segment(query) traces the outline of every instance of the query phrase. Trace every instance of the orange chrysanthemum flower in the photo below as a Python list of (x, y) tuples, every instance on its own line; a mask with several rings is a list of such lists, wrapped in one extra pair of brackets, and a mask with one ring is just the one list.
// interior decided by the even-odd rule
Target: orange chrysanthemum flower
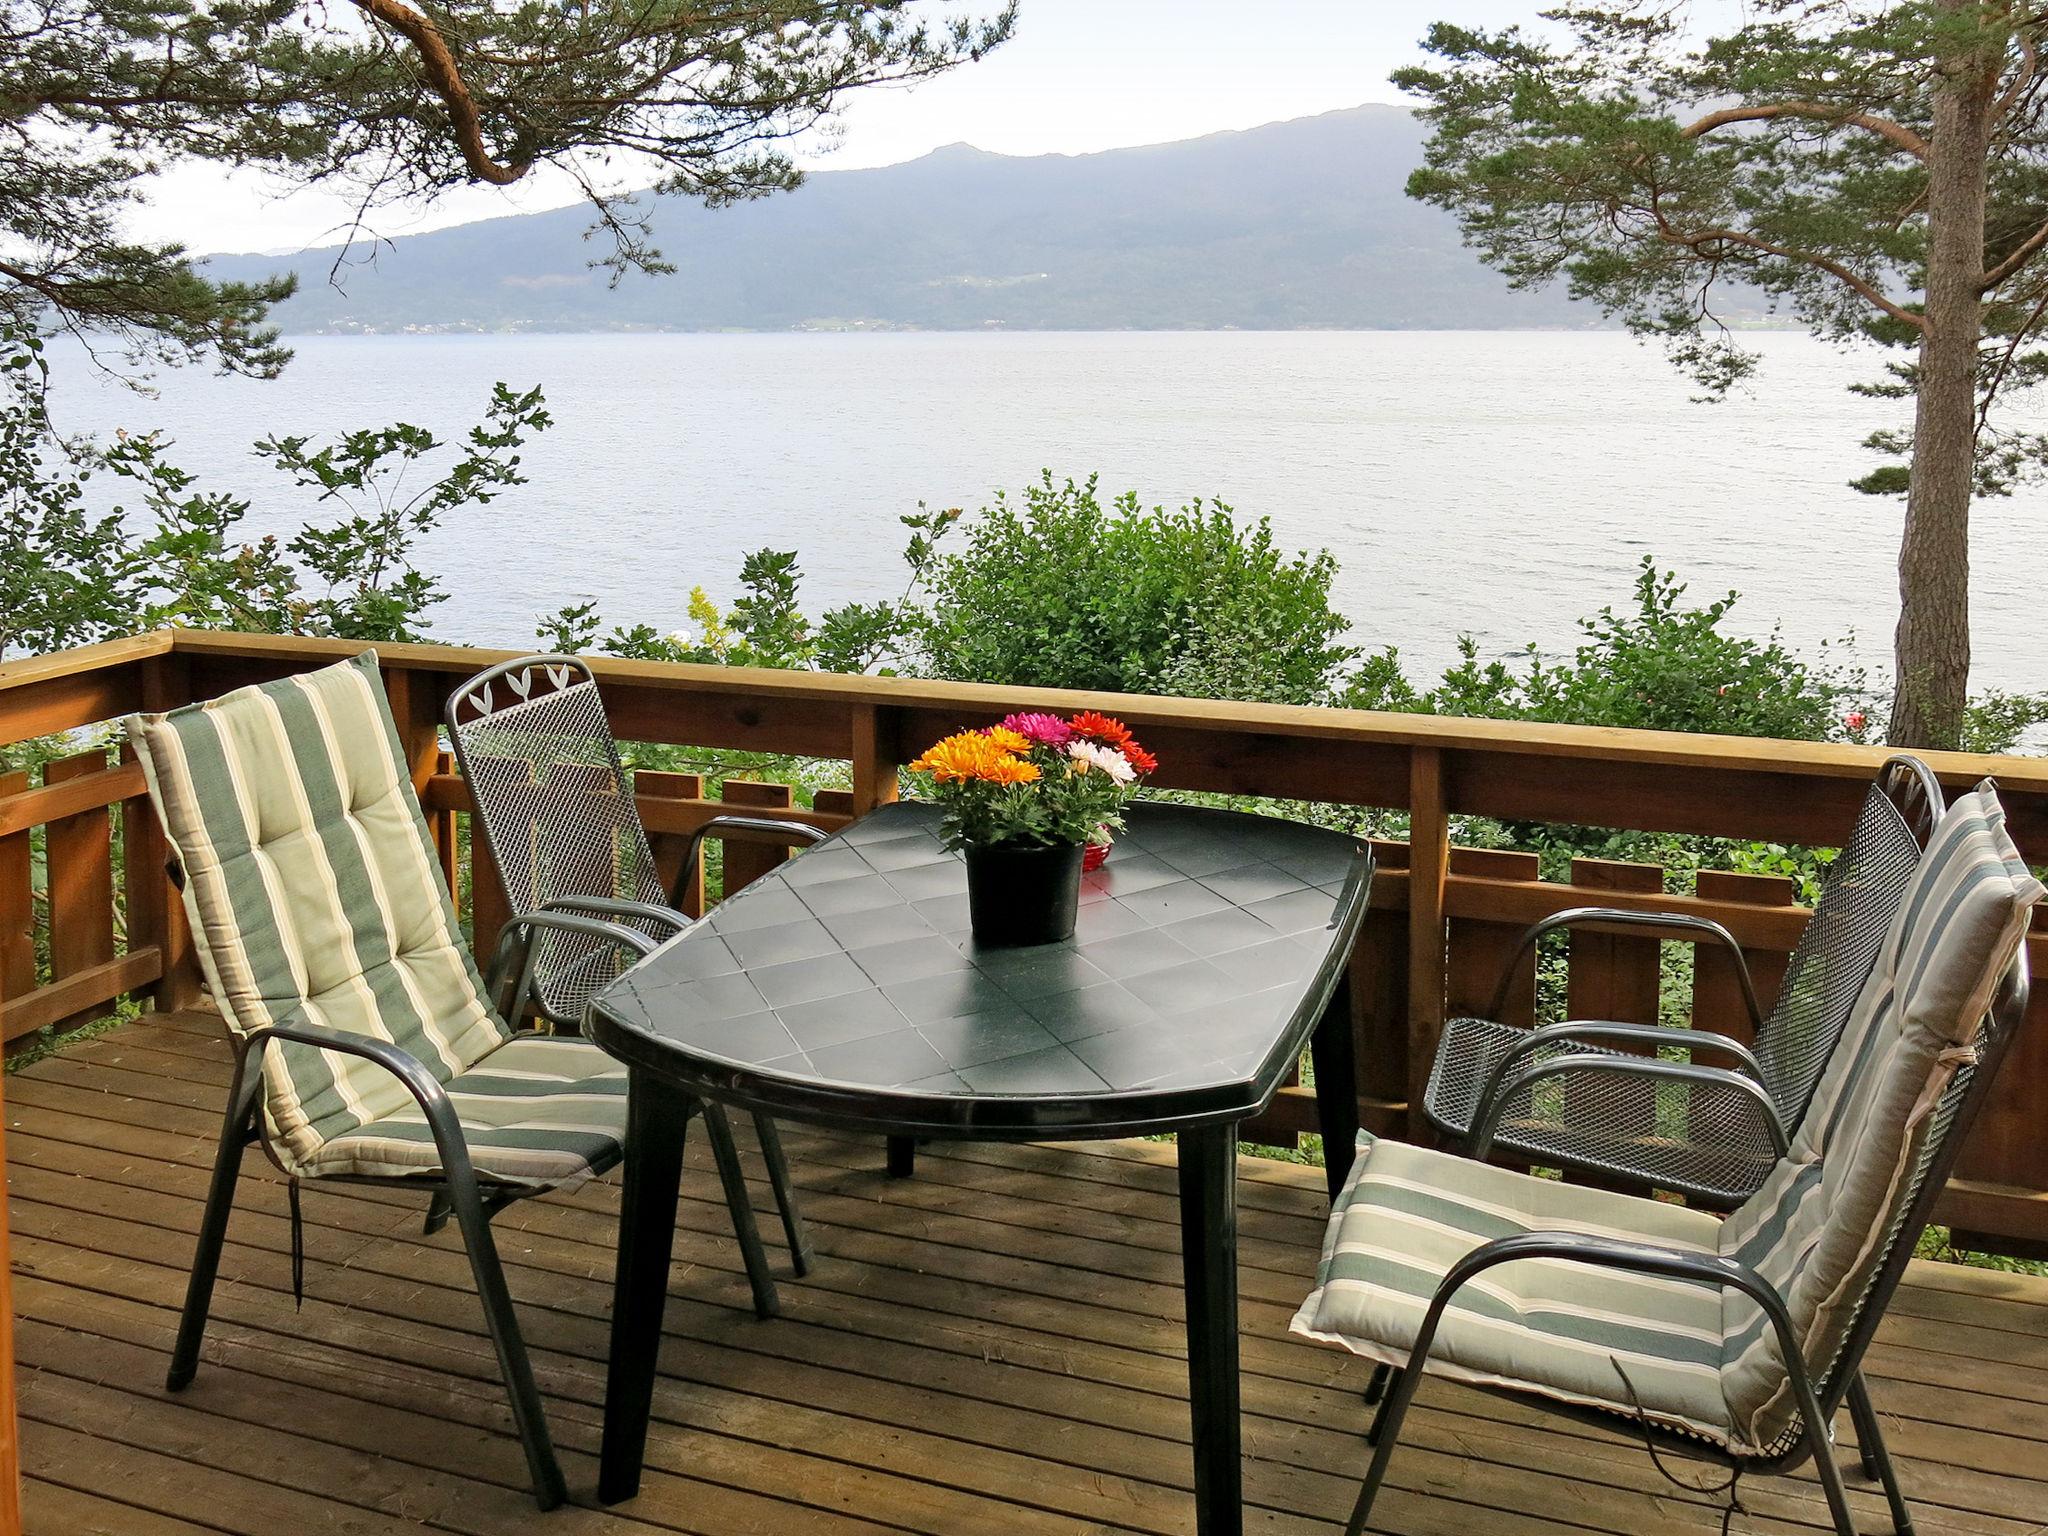
[(987, 728), (985, 734), (988, 739), (1006, 752), (1021, 754), (1028, 752), (1031, 748), (1031, 742), (1019, 732), (1006, 726), (999, 725)]
[(1134, 740), (1127, 740), (1120, 749), (1134, 770), (1141, 775), (1150, 774), (1158, 768), (1157, 758)]
[(1040, 776), (1036, 765), (1023, 761), (983, 732), (964, 732), (938, 742), (911, 765), (912, 770), (931, 774), (938, 783), (978, 781), (1005, 784), (1030, 782)]
[(1094, 711), (1084, 711), (1073, 716), (1069, 723), (1076, 735), (1121, 749), (1131, 738), (1131, 732), (1121, 721)]
[(1042, 772), (1036, 764), (1013, 756), (1007, 756), (990, 763), (980, 776), (987, 782), (1005, 785), (1028, 783), (1038, 780)]

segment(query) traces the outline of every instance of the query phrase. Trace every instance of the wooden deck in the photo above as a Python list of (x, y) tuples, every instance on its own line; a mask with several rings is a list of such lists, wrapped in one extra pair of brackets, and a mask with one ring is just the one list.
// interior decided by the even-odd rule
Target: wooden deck
[[(617, 1178), (508, 1211), (498, 1231), (577, 1508), (536, 1513), (456, 1235), (420, 1238), (418, 1202), (380, 1191), (316, 1191), (307, 1196), (307, 1303), (293, 1309), (283, 1186), (253, 1151), (229, 1239), (204, 1365), (195, 1386), (175, 1398), (161, 1388), (226, 1081), (218, 1020), (183, 1014), (131, 1026), (14, 1075), (7, 1088), (28, 1532), (31, 1536), (441, 1532), (616, 1536), (901, 1532), (1022, 1536), (1192, 1530), (1171, 1147), (931, 1147), (908, 1183), (882, 1177), (880, 1145), (790, 1130), (791, 1151), (821, 1260), (809, 1281), (784, 1283), (784, 1318), (757, 1323), (701, 1141), (692, 1147), (645, 1492), (611, 1511), (593, 1507)], [(1873, 1350), (1874, 1388), (1925, 1534), (2038, 1532), (2048, 1517), (2048, 1281), (1921, 1264)], [(1382, 1529), (1433, 1536), (1718, 1530), (1719, 1503), (1669, 1486), (1637, 1445), (1435, 1382), (1426, 1386), (1379, 1511)], [(1241, 1181), (1248, 1530), (1275, 1536), (1328, 1532), (1347, 1510), (1364, 1464), (1363, 1362), (1288, 1338), (1285, 1322), (1309, 1284), (1324, 1206), (1318, 1171), (1246, 1160)], [(1810, 1531), (1825, 1515), (1816, 1483), (1793, 1478), (1745, 1481), (1736, 1531)], [(1856, 1480), (1863, 1529), (1884, 1530), (1881, 1503)]]

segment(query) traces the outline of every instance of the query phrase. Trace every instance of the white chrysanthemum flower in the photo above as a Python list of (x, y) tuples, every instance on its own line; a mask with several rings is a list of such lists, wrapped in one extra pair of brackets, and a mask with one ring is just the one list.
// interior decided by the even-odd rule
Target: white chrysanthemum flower
[(1074, 761), (1099, 769), (1119, 784), (1132, 782), (1137, 774), (1123, 754), (1103, 744), (1078, 739), (1068, 745), (1068, 754)]

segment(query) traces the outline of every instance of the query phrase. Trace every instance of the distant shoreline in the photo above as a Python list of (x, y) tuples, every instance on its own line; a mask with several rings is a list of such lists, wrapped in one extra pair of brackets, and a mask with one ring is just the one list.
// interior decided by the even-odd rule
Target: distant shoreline
[[(1619, 323), (1499, 325), (1346, 325), (1333, 323), (1282, 327), (1215, 326), (1036, 326), (1001, 324), (949, 327), (876, 322), (757, 328), (622, 325), (602, 328), (500, 328), (455, 326), (437, 327), (284, 329), (284, 339), (436, 339), (490, 337), (636, 337), (663, 336), (747, 337), (920, 335), (958, 337), (984, 335), (1245, 335), (1249, 336), (1343, 334), (1615, 334), (1625, 330)], [(1730, 319), (1725, 320), (1729, 330), (1741, 334), (1807, 334), (1805, 327), (1793, 321)]]

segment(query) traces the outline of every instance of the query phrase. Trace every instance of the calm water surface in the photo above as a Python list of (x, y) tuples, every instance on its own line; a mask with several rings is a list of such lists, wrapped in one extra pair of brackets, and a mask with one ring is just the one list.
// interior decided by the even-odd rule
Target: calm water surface
[[(902, 515), (919, 502), (972, 508), (1048, 468), (1171, 504), (1209, 494), (1271, 521), (1289, 545), (1331, 548), (1343, 564), (1336, 595), (1361, 644), (1396, 645), (1418, 670), (1443, 666), (1466, 631), (1489, 653), (1572, 644), (1576, 617), (1626, 599), (1635, 564), (1646, 553), (1681, 572), (1699, 599), (1739, 588), (1738, 627), (1810, 648), (1853, 632), (1867, 663), (1888, 657), (1901, 504), (1846, 488), (1871, 462), (1857, 443), (1896, 411), (1843, 388), (1876, 369), (1795, 333), (1758, 337), (1766, 365), (1746, 398), (1706, 407), (1654, 352), (1610, 333), (1352, 332), (303, 338), (283, 379), (265, 383), (170, 371), (154, 401), (60, 366), (59, 425), (68, 432), (163, 427), (179, 440), (175, 461), (256, 500), (255, 531), (289, 531), (308, 504), (248, 448), (267, 432), (323, 433), (405, 419), (451, 434), (477, 418), (493, 381), (544, 386), (558, 425), (525, 450), (532, 483), (442, 529), (421, 556), (454, 594), (434, 622), (445, 638), (517, 645), (531, 639), (535, 615), (592, 596), (611, 620), (680, 628), (692, 585), (728, 601), (742, 554), (767, 545), (801, 552), (809, 608), (901, 590)], [(1978, 506), (1972, 567), (1979, 685), (2048, 688), (2047, 629), (2030, 579), (2048, 542), (2048, 497), (2035, 493)]]

